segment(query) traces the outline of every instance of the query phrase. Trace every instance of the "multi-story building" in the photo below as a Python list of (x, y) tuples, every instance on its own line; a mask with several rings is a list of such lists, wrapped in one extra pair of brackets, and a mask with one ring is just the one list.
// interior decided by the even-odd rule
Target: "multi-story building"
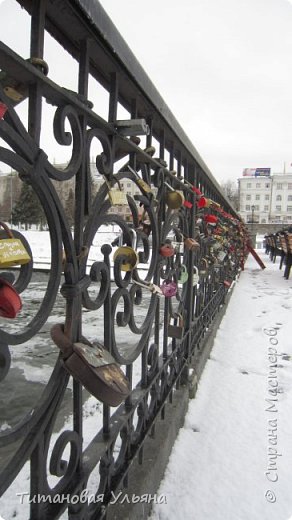
[(292, 174), (284, 173), (280, 174), (276, 174), (264, 176), (245, 176), (238, 179), (239, 187), (239, 195), (240, 207), (239, 212), (245, 222), (269, 223), (292, 224)]
[[(16, 171), (9, 173), (0, 175), (0, 220), (10, 222), (13, 208), (19, 199), (22, 183)], [(61, 202), (65, 208), (71, 191), (74, 193), (75, 187), (75, 177), (61, 183), (57, 181), (52, 181), (55, 187)], [(117, 183), (112, 188), (116, 190), (120, 188), (125, 195), (129, 195), (133, 197), (137, 194), (141, 194), (141, 192), (135, 183), (129, 179), (121, 179), (119, 187)], [(112, 206), (108, 212), (118, 214), (125, 219), (131, 219), (131, 214), (130, 209), (127, 203)], [(103, 177), (96, 174), (96, 168), (94, 164), (91, 165), (93, 197), (105, 181)], [(60, 169), (65, 168), (66, 164), (62, 165), (55, 165)]]

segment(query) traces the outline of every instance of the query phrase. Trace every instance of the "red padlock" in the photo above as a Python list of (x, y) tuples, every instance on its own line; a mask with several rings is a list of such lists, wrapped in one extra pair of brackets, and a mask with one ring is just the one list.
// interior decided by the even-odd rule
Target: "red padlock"
[(173, 256), (175, 251), (173, 247), (170, 243), (166, 243), (162, 245), (159, 250), (160, 255), (164, 257), (169, 257)]
[(6, 318), (15, 318), (22, 307), (22, 303), (19, 295), (12, 285), (3, 278), (0, 278), (0, 316)]
[(210, 224), (217, 224), (218, 221), (218, 217), (216, 215), (210, 214), (205, 214), (204, 217), (205, 222), (209, 223)]

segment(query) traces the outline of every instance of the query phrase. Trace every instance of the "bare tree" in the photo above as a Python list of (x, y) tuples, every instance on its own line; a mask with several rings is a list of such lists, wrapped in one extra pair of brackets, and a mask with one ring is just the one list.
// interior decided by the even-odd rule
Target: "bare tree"
[(222, 182), (221, 183), (221, 187), (224, 194), (226, 198), (230, 201), (233, 206), (235, 210), (239, 210), (239, 192), (237, 183), (234, 181), (229, 179)]

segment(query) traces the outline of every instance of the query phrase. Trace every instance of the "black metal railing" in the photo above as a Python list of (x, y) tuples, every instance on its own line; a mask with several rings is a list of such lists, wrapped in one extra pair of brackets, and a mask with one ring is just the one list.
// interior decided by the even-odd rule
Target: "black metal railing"
[[(20, 231), (14, 231), (14, 238), (20, 239), (32, 259), (19, 267), (1, 267), (0, 280), (12, 282), (12, 291), (22, 298), (22, 309), (15, 318), (2, 314), (0, 334), (1, 360), (1, 396), (9, 396), (9, 408), (17, 407), (10, 427), (0, 431), (1, 468), (0, 491), (4, 495), (26, 463), (30, 460), (30, 497), (47, 496), (50, 500), (30, 500), (30, 519), (56, 519), (68, 508), (68, 518), (103, 518), (112, 493), (125, 484), (132, 459), (138, 455), (143, 465), (143, 443), (167, 403), (186, 376), (193, 357), (202, 349), (204, 337), (244, 259), (244, 231), (237, 215), (224, 197), (218, 184), (97, 1), (91, 0), (17, 0), (31, 19), (29, 60), (22, 57), (4, 42), (0, 42), (1, 96), (3, 112), (0, 121), (0, 160), (18, 173), (23, 183), (31, 186), (43, 208), (49, 233), (51, 262), (41, 298), (34, 302), (36, 286), (32, 247)], [(43, 336), (55, 357), (50, 377), (31, 406), (19, 410), (19, 400), (11, 398), (11, 389), (17, 386), (15, 379), (10, 381), (11, 363), (22, 345), (22, 365), (29, 358), (38, 371), (43, 368)], [(50, 34), (78, 64), (78, 91), (74, 92), (50, 77), (50, 64), (44, 50), (44, 42)], [(102, 425), (84, 446), (83, 403), (88, 397), (84, 385), (102, 404)], [(56, 144), (71, 154), (64, 169), (59, 169), (48, 156), (46, 111), (47, 103), (54, 112), (52, 131)], [(75, 192), (74, 227), (69, 221), (56, 185), (71, 179)], [(92, 106), (88, 90), (95, 94), (92, 84), (108, 93), (107, 119), (101, 117), (98, 103)], [(104, 499), (94, 502), (57, 500), (61, 496), (81, 496), (94, 474), (91, 484), (94, 494)], [(65, 410), (74, 417), (72, 427), (61, 425)], [(115, 235), (101, 243), (105, 227)], [(98, 152), (92, 168), (92, 157), (97, 146)], [(0, 234), (2, 244), (7, 234), (3, 229)], [(59, 433), (53, 442), (51, 434), (59, 429)], [(129, 184), (129, 193), (119, 188)], [(20, 112), (27, 102), (27, 112)], [(67, 74), (64, 63), (64, 83)], [(60, 313), (54, 316), (57, 305)], [(121, 112), (128, 117), (117, 117)]]

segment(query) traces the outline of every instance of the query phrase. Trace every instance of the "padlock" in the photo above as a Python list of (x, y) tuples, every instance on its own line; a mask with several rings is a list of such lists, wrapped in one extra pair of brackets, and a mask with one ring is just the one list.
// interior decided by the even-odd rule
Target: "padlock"
[(169, 298), (175, 296), (177, 292), (177, 285), (174, 281), (168, 280), (164, 280), (160, 288), (164, 296)]
[(8, 238), (0, 238), (0, 268), (26, 264), (30, 262), (31, 258), (24, 246), (21, 240), (14, 237), (11, 230), (4, 222), (0, 222), (0, 226), (3, 227), (7, 234)]
[(64, 333), (64, 327), (60, 323), (51, 328), (51, 336), (56, 344), (61, 350), (65, 369), (90, 392), (95, 397), (104, 403), (110, 406), (118, 406), (128, 395), (130, 391), (129, 382), (111, 354), (101, 345), (94, 345), (89, 342), (83, 342), (71, 343), (69, 339)]
[(189, 274), (188, 276), (188, 273), (187, 268), (185, 264), (182, 264), (180, 270), (180, 275), (177, 283), (184, 284), (187, 282)]
[(216, 225), (218, 221), (218, 217), (216, 215), (210, 214), (205, 214), (204, 217), (205, 222), (212, 225)]
[(203, 276), (204, 278), (207, 274), (208, 268), (208, 262), (206, 258), (202, 258), (200, 262), (200, 265), (202, 265), (199, 270), (199, 274)]
[(225, 258), (226, 260), (227, 252), (223, 250), (221, 251), (217, 254), (217, 258), (219, 262), (224, 262)]
[(187, 250), (194, 251), (200, 248), (200, 245), (195, 239), (188, 237), (184, 239), (184, 243)]
[(199, 271), (197, 267), (195, 266), (193, 266), (193, 286), (196, 286), (199, 282)]
[(123, 234), (120, 235), (119, 240), (119, 245), (118, 249), (114, 252), (113, 260), (116, 261), (121, 260), (120, 269), (127, 272), (131, 271), (135, 268), (137, 264), (139, 259), (138, 254), (135, 249), (137, 245), (137, 237), (136, 232), (132, 229), (129, 230), (133, 237), (132, 242), (132, 247), (128, 246), (123, 246)]
[(198, 208), (200, 208), (200, 209), (205, 207), (209, 207), (211, 204), (211, 199), (205, 198), (207, 197), (202, 196), (197, 203)]
[[(28, 83), (23, 83), (18, 79), (9, 75), (6, 71), (2, 70), (0, 72), (0, 84), (3, 88), (6, 95), (10, 100), (13, 106), (15, 106), (28, 97), (29, 90)], [(40, 58), (35, 58), (33, 57), (26, 60), (40, 70), (44, 75), (48, 75), (48, 65), (44, 60)]]
[(21, 299), (19, 295), (12, 285), (4, 278), (0, 278), (0, 316), (6, 318), (15, 318), (22, 307)]
[(169, 337), (180, 340), (183, 338), (184, 330), (184, 325), (183, 318), (181, 314), (178, 314), (176, 318), (175, 317), (176, 321), (178, 319), (179, 320), (179, 324), (177, 325), (171, 324), (169, 321), (167, 328), (167, 333), (168, 337)]
[(175, 250), (171, 244), (172, 243), (166, 243), (162, 245), (159, 250), (160, 255), (164, 257), (170, 257), (174, 255), (175, 251)]
[(163, 295), (161, 288), (155, 284), (147, 282), (142, 282), (135, 280), (133, 280), (133, 283), (143, 288), (147, 289), (154, 294), (158, 294), (156, 295), (161, 296)]
[(168, 187), (170, 191), (167, 192), (165, 196), (165, 201), (169, 208), (172, 209), (176, 209), (180, 208), (183, 204), (184, 200), (184, 196), (182, 192), (174, 190), (167, 182), (163, 183)]
[(184, 182), (191, 188), (193, 192), (200, 196), (202, 196), (202, 192), (188, 181), (185, 179), (184, 178)]
[(142, 179), (140, 178), (138, 174), (132, 167), (128, 165), (128, 169), (132, 172), (137, 180), (137, 183), (144, 193), (151, 193), (152, 191), (151, 187)]
[(109, 190), (108, 193), (109, 199), (112, 205), (124, 205), (128, 203), (126, 194), (122, 189), (119, 180), (115, 179), (119, 187), (119, 189), (112, 188), (112, 187), (109, 181), (104, 177), (106, 185), (107, 185)]

